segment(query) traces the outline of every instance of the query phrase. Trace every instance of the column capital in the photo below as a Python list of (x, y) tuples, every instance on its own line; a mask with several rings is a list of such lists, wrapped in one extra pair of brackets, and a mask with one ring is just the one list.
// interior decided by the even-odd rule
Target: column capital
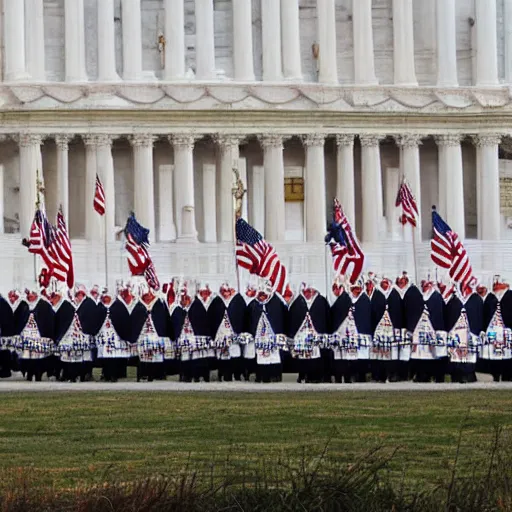
[(284, 137), (280, 134), (258, 134), (258, 139), (263, 149), (272, 148), (276, 148), (283, 149), (283, 143)]
[(86, 147), (87, 146), (92, 146), (96, 147), (98, 144), (98, 135), (94, 134), (89, 134), (85, 135), (81, 135), (81, 137)]
[(481, 147), (499, 145), (501, 142), (503, 135), (496, 133), (493, 134), (489, 133), (483, 134), (477, 134), (472, 136), (473, 141), (476, 147)]
[(95, 144), (98, 146), (107, 147), (111, 148), (112, 144), (116, 137), (110, 134), (99, 134), (95, 136)]
[(153, 147), (154, 141), (156, 140), (156, 136), (152, 134), (146, 133), (140, 134), (134, 134), (129, 138), (130, 144), (134, 147)]
[(460, 145), (462, 138), (462, 134), (458, 133), (454, 133), (450, 134), (446, 134), (440, 135), (435, 136), (435, 140), (438, 146), (444, 147), (455, 146)]
[(233, 134), (224, 134), (218, 133), (220, 134), (215, 134), (213, 138), (216, 144), (217, 144), (222, 148), (230, 148), (235, 146), (239, 146), (242, 141), (243, 141), (245, 137), (239, 135)]
[(56, 134), (54, 137), (55, 142), (58, 149), (63, 151), (67, 151), (69, 147), (69, 141), (72, 137), (66, 134)]
[(192, 134), (173, 134), (168, 136), (169, 141), (175, 148), (179, 148), (193, 150), (195, 142), (199, 136)]
[(385, 135), (379, 134), (360, 134), (359, 137), (360, 142), (362, 147), (378, 147), (380, 143), (385, 137)]
[(313, 134), (307, 134), (302, 137), (302, 141), (304, 146), (307, 147), (323, 147), (325, 143), (325, 138), (326, 138), (325, 134), (311, 133)]
[(396, 144), (401, 148), (418, 148), (422, 143), (423, 135), (413, 134), (407, 134), (405, 135), (400, 135), (395, 137)]
[(338, 147), (352, 147), (354, 146), (354, 142), (355, 136), (354, 134), (337, 134), (336, 137), (336, 143)]
[(44, 137), (42, 134), (26, 133), (20, 133), (16, 136), (13, 136), (13, 139), (18, 143), (20, 147), (27, 147), (35, 145), (39, 145), (39, 146), (43, 143)]

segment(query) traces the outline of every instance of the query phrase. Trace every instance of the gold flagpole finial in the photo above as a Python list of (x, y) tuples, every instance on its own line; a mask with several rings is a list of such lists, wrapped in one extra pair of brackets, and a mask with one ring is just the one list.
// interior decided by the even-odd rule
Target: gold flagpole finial
[(41, 205), (41, 193), (44, 193), (44, 186), (41, 179), (40, 178), (40, 172), (38, 168), (36, 171), (36, 208), (39, 209)]
[(238, 220), (242, 215), (242, 211), (243, 199), (246, 193), (246, 190), (242, 181), (237, 167), (233, 166), (234, 180), (234, 187), (232, 188), (232, 192), (234, 199), (235, 219)]

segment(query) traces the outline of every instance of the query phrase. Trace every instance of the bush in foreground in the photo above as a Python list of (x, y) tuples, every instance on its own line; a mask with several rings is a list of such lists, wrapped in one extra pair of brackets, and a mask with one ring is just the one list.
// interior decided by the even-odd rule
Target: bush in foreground
[[(458, 475), (458, 449), (449, 481), (436, 487), (425, 489), (420, 481), (406, 490), (404, 484), (390, 479), (387, 469), (395, 454), (382, 448), (376, 449), (349, 467), (338, 464), (327, 456), (329, 447), (316, 457), (306, 456), (306, 451), (292, 461), (265, 461), (259, 470), (247, 469), (242, 462), (226, 461), (221, 469), (212, 467), (210, 474), (185, 468), (178, 475), (153, 477), (142, 481), (128, 482), (109, 481), (102, 484), (73, 489), (44, 489), (30, 485), (30, 472), (22, 472), (0, 475), (3, 487), (0, 505), (1, 512), (186, 512), (299, 512), (378, 512), (382, 511), (407, 512), (512, 511), (512, 462), (510, 446), (501, 430), (497, 429), (485, 467), (475, 468), (473, 475)], [(458, 444), (460, 448), (462, 435), (461, 429)], [(224, 474), (221, 479), (213, 475)]]

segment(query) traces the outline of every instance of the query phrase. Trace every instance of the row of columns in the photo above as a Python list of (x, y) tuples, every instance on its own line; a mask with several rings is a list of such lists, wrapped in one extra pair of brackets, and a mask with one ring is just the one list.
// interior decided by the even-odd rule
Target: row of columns
[[(45, 73), (43, 0), (4, 0), (5, 81), (26, 80), (45, 81)], [(298, 81), (302, 79), (301, 55), (300, 51), (299, 0), (261, 0), (263, 80), (272, 82), (285, 80)], [(476, 17), (476, 85), (485, 87), (499, 85), (497, 50), (497, 19), (496, 0), (475, 0)], [(414, 54), (413, 0), (393, 0), (394, 84), (406, 86), (417, 85)], [(355, 83), (365, 85), (376, 84), (372, 19), (372, 0), (353, 0), (352, 6)], [(436, 0), (437, 50), (438, 85), (444, 87), (458, 86), (455, 0)], [(65, 74), (67, 82), (86, 82), (84, 0), (65, 0)], [(336, 17), (335, 0), (317, 0), (318, 82), (329, 84), (338, 84)], [(237, 81), (254, 81), (252, 18), (252, 0), (233, 0), (233, 78)], [(165, 50), (164, 80), (179, 80), (185, 77), (185, 41), (184, 0), (164, 0), (165, 18)], [(144, 79), (142, 59), (142, 23), (141, 0), (121, 0), (123, 31), (123, 80), (139, 81)], [(214, 15), (214, 0), (195, 0), (196, 34), (196, 79), (211, 80), (216, 78)], [(115, 47), (114, 0), (97, 0), (98, 81), (120, 80), (116, 70)], [(507, 0), (505, 15), (512, 19), (512, 0)]]
[[(178, 134), (167, 136), (174, 149), (174, 165), (160, 165), (158, 191), (160, 203), (158, 225), (161, 240), (196, 241), (193, 150), (197, 135)], [(203, 206), (205, 242), (227, 242), (233, 239), (232, 201), (233, 165), (238, 167), (243, 181), (247, 184), (247, 170), (239, 152), (240, 136), (227, 134), (215, 137), (219, 150), (219, 172), (214, 164), (203, 165)], [(279, 134), (263, 134), (259, 138), (263, 153), (263, 166), (253, 168), (250, 221), (271, 241), (285, 241), (285, 209), (283, 143), (287, 137)], [(85, 232), (88, 239), (103, 239), (105, 226), (108, 240), (113, 241), (115, 234), (114, 204), (115, 200), (112, 148), (113, 135), (85, 135), (84, 140), (86, 150), (85, 173)], [(500, 236), (499, 166), (498, 151), (501, 136), (496, 134), (473, 136), (477, 151), (477, 183), (478, 235), (479, 239), (498, 240)], [(376, 242), (381, 239), (384, 216), (382, 168), (380, 154), (380, 144), (385, 135), (362, 133), (359, 137), (361, 148), (361, 203), (362, 219), (358, 229), (364, 242)], [(439, 174), (438, 209), (452, 228), (464, 239), (465, 233), (463, 169), (460, 133), (434, 136), (439, 152)], [(302, 136), (305, 153), (304, 199), (306, 241), (322, 242), (326, 227), (325, 134), (309, 134)], [(133, 148), (134, 170), (134, 209), (140, 222), (155, 233), (155, 192), (153, 166), (153, 146), (156, 136), (151, 134), (136, 134), (128, 137)], [(36, 190), (34, 185), (37, 169), (41, 169), (41, 136), (36, 134), (19, 134), (18, 139), (20, 150), (20, 229), (25, 237), (32, 221)], [(337, 152), (337, 179), (336, 192), (350, 221), (355, 222), (356, 199), (354, 169), (354, 134), (340, 134), (336, 136)], [(410, 183), (421, 212), (420, 155), (421, 135), (409, 135), (395, 137), (400, 153), (400, 169)], [(68, 151), (69, 135), (57, 135), (55, 139), (57, 148), (57, 200), (67, 216), (69, 209), (69, 180)], [(104, 221), (92, 209), (96, 173), (103, 180), (108, 210)], [(421, 217), (416, 234), (421, 237)], [(247, 216), (247, 201), (243, 213)]]

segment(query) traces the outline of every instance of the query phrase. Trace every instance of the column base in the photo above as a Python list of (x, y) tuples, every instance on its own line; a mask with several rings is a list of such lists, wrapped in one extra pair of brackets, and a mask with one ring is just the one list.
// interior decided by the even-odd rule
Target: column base
[(195, 244), (199, 243), (197, 235), (182, 235), (178, 237), (176, 241), (179, 243), (188, 244)]
[(32, 79), (31, 75), (27, 72), (14, 72), (12, 73), (6, 74), (5, 81), (6, 82), (11, 82), (28, 81)]

